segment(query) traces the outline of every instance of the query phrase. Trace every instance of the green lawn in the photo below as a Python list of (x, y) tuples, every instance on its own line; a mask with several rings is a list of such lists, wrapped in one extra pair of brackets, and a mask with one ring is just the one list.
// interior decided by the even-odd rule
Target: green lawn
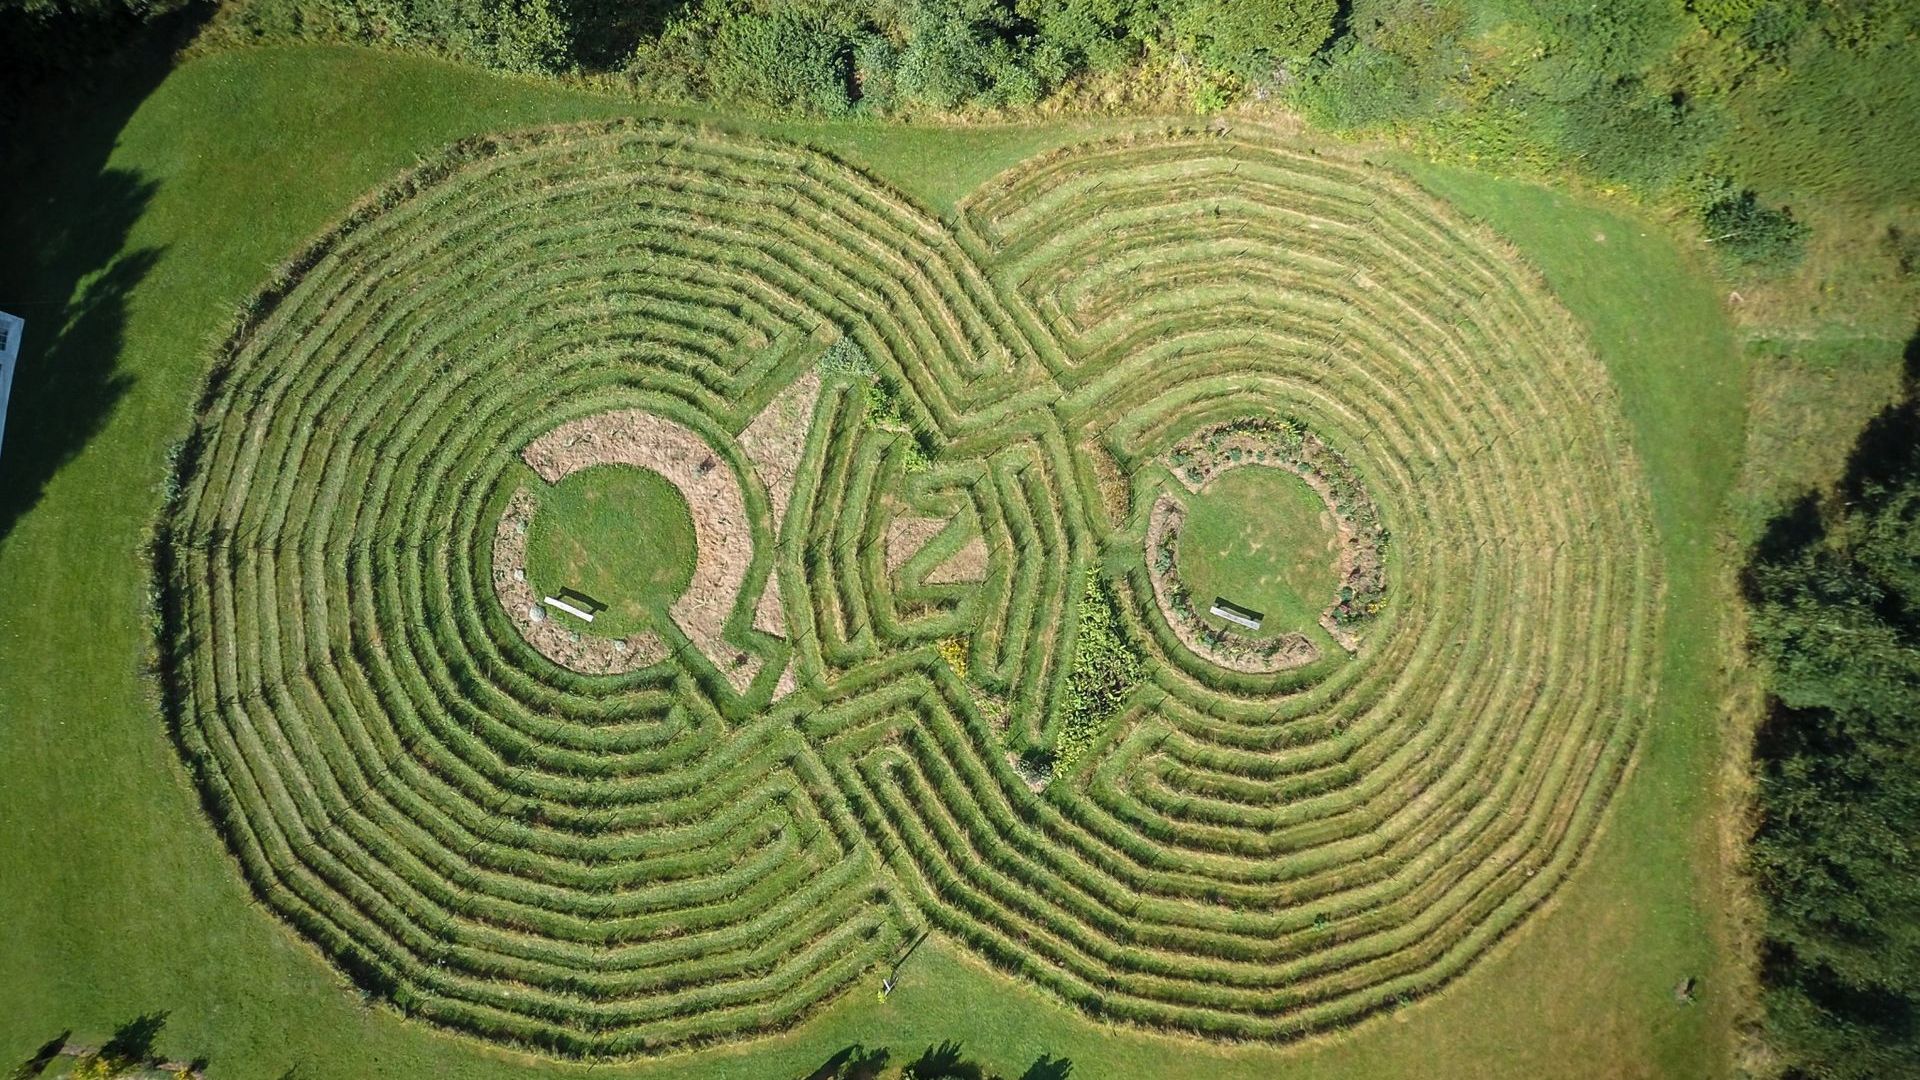
[[(9, 861), (0, 878), (0, 1065), (22, 1058), (63, 1029), (93, 1040), (141, 1012), (169, 1011), (157, 1048), (172, 1057), (208, 1056), (213, 1077), (522, 1077), (537, 1075), (778, 1078), (801, 1075), (851, 1042), (890, 1047), (899, 1061), (946, 1037), (1013, 1076), (1044, 1052), (1073, 1059), (1076, 1077), (1718, 1076), (1729, 1073), (1731, 1018), (1719, 948), (1713, 814), (1726, 634), (1722, 507), (1739, 462), (1745, 376), (1710, 287), (1651, 224), (1535, 187), (1454, 171), (1419, 169), (1421, 182), (1502, 232), (1535, 264), (1585, 325), (1617, 381), (1650, 484), (1668, 584), (1661, 703), (1588, 860), (1544, 909), (1445, 993), (1343, 1034), (1281, 1048), (1217, 1046), (1099, 1027), (933, 940), (904, 969), (901, 987), (884, 1004), (852, 992), (797, 1031), (764, 1042), (592, 1069), (537, 1060), (437, 1032), (360, 1003), (315, 952), (253, 902), (170, 745), (150, 677), (149, 577), (141, 552), (161, 501), (166, 448), (186, 431), (193, 394), (236, 308), (287, 255), (376, 183), (449, 142), (476, 132), (629, 113), (628, 103), (427, 61), (345, 49), (302, 48), (215, 55), (85, 112), (8, 155), (17, 186), (0, 222), (26, 258), (0, 268), (0, 306), (30, 319), (0, 483), (0, 763), (9, 777), (0, 805)], [(978, 182), (1033, 152), (1116, 125), (1079, 124), (914, 132), (870, 125), (759, 125), (840, 153), (943, 213)], [(1669, 990), (1682, 976), (1702, 977), (1702, 1005), (1677, 1007)]]
[(529, 584), (542, 596), (558, 596), (567, 591), (579, 592), (606, 606), (585, 631), (601, 636), (623, 637), (648, 627), (657, 627), (666, 607), (681, 596), (692, 576), (695, 551), (694, 527), (685, 497), (669, 480), (651, 470), (621, 466), (598, 466), (573, 473), (552, 486), (536, 486), (540, 505), (528, 531), (527, 567)]
[[(1263, 613), (1262, 629), (1248, 633), (1257, 639), (1304, 631), (1320, 637), (1317, 620), (1337, 594), (1336, 534), (1325, 502), (1304, 480), (1285, 470), (1258, 465), (1225, 471), (1187, 501), (1187, 514), (1177, 553), (1177, 571), (1199, 606), (1210, 605), (1216, 596)], [(1214, 616), (1202, 616), (1212, 625), (1226, 625)]]

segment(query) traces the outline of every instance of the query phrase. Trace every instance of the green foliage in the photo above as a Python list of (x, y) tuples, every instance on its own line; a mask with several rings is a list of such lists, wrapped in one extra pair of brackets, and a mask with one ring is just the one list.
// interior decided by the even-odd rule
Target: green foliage
[(1443, 158), (1543, 173), (1571, 169), (1663, 199), (1683, 192), (1689, 179), (1707, 171), (1733, 175), (1775, 198), (1802, 191), (1884, 204), (1913, 199), (1920, 185), (1920, 82), (1920, 9), (1891, 0), (1829, 5), (1787, 0), (1645, 0), (1596, 4), (1583, 0), (1526, 0), (1508, 5), (1416, 0), (1355, 0), (1343, 34), (1315, 58), (1289, 93), (1296, 107), (1320, 124), (1342, 129), (1396, 127), (1414, 134), (1421, 147)]
[[(418, 49), (497, 69), (535, 73), (620, 71), (640, 93), (823, 116), (1026, 107), (1091, 73), (1122, 73), (1156, 50), (1176, 50), (1196, 106), (1206, 112), (1277, 89), (1313, 121), (1339, 129), (1410, 126), (1428, 149), (1454, 159), (1538, 171), (1577, 168), (1591, 177), (1659, 196), (1702, 170), (1733, 174), (1774, 196), (1801, 191), (1890, 203), (1920, 195), (1920, 94), (1920, 10), (1902, 0), (1813, 3), (1803, 0), (1353, 0), (1342, 16), (1340, 0), (869, 0), (839, 5), (819, 0), (691, 0), (665, 16), (603, 0), (238, 0), (222, 13), (215, 36), (248, 40), (322, 38)], [(134, 20), (174, 0), (0, 0), (0, 17), (59, 14), (67, 25)]]
[(907, 42), (897, 70), (898, 86), (911, 100), (940, 109), (950, 109), (966, 104), (1023, 106), (1037, 101), (1044, 89), (1038, 74), (1031, 66), (1032, 49), (1010, 4), (997, 0), (963, 0), (959, 3), (919, 0), (907, 10)]
[(861, 36), (855, 46), (853, 56), (854, 77), (859, 103), (865, 111), (884, 112), (902, 103), (898, 82), (899, 50), (891, 40), (882, 34), (870, 33)]
[(1694, 169), (1705, 144), (1701, 134), (1706, 121), (1679, 96), (1658, 92), (1636, 77), (1602, 85), (1568, 103), (1560, 116), (1554, 140), (1598, 178), (1625, 183), (1642, 190), (1655, 190), (1679, 179)]
[(250, 0), (235, 7), (220, 25), (220, 34), (245, 40), (273, 40), (291, 37), (342, 40), (419, 50), (497, 70), (534, 74), (559, 74), (575, 70), (575, 31), (565, 9), (551, 0)]
[(932, 450), (928, 436), (912, 423), (901, 404), (900, 393), (892, 383), (883, 378), (876, 378), (865, 388), (865, 413), (869, 423), (881, 430), (905, 436), (902, 448), (902, 467), (909, 474), (924, 472), (931, 464)]
[(1119, 621), (1111, 595), (1096, 573), (1088, 572), (1077, 610), (1077, 638), (1053, 754), (1057, 769), (1067, 769), (1090, 748), (1144, 672), (1142, 661), (1119, 632)]
[(714, 96), (722, 99), (774, 103), (790, 103), (802, 111), (829, 116), (843, 115), (851, 109), (850, 75), (851, 42), (821, 19), (784, 6), (769, 13), (748, 10), (719, 21), (714, 42), (709, 75)]
[(640, 40), (628, 63), (627, 70), (643, 90), (660, 94), (755, 105), (794, 112), (835, 117), (847, 114), (854, 105), (854, 37), (852, 21), (822, 5), (782, 5), (767, 9), (733, 0), (699, 0), (680, 10), (669, 20), (657, 38)]
[(876, 374), (874, 366), (863, 350), (849, 338), (841, 337), (825, 350), (818, 362), (820, 369), (825, 373), (872, 379)]
[(1177, 39), (1211, 69), (1253, 81), (1269, 79), (1284, 67), (1306, 60), (1332, 36), (1337, 0), (1188, 0), (1173, 11), (1172, 28)]
[(1920, 1056), (1920, 755), (1920, 434), (1920, 411), (1910, 380), (1908, 401), (1883, 413), (1858, 446), (1849, 476), (1825, 513), (1813, 495), (1775, 522), (1747, 569), (1754, 651), (1764, 665), (1774, 709), (1755, 744), (1761, 822), (1750, 847), (1751, 866), (1767, 905), (1765, 968), (1767, 1028), (1776, 1047), (1797, 1074), (1838, 1080), (1902, 1075)]
[(1342, 41), (1323, 61), (1312, 68), (1294, 97), (1298, 106), (1318, 123), (1340, 131), (1392, 123), (1413, 116), (1421, 106), (1422, 90), (1417, 72), (1401, 57), (1352, 39)]
[[(1815, 193), (1879, 206), (1920, 200), (1920, 126), (1912, 121), (1920, 109), (1920, 9), (1913, 4), (1882, 1), (1818, 6), (1788, 46), (1769, 41), (1764, 59), (1726, 94), (1734, 119), (1717, 151), (1729, 170), (1768, 191)], [(1751, 38), (1743, 33), (1738, 46), (1746, 49)]]
[(1611, 0), (1602, 4), (1589, 0), (1525, 0), (1517, 5), (1521, 25), (1535, 32), (1540, 57), (1522, 68), (1525, 83), (1547, 101), (1568, 103), (1608, 84), (1645, 73), (1676, 41), (1686, 27), (1681, 0)]
[(1703, 186), (1699, 199), (1699, 214), (1709, 243), (1717, 245), (1731, 260), (1740, 265), (1769, 270), (1785, 269), (1798, 262), (1802, 255), (1808, 230), (1806, 225), (1794, 219), (1789, 209), (1763, 206), (1754, 191), (1741, 189), (1723, 178), (1710, 178)]

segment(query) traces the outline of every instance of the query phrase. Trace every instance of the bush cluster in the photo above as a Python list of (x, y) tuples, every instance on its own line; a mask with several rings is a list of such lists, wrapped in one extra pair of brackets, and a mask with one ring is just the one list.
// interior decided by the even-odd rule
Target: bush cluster
[(1142, 660), (1119, 632), (1119, 619), (1109, 592), (1096, 573), (1089, 573), (1078, 605), (1078, 626), (1073, 662), (1069, 674), (1054, 757), (1057, 768), (1068, 768), (1089, 749), (1143, 674)]
[(1791, 263), (1802, 229), (1746, 192), (1818, 194), (1883, 204), (1913, 201), (1920, 193), (1920, 87), (1920, 7), (1897, 0), (1818, 4), (1787, 0), (1648, 0), (1527, 0), (1499, 6), (1467, 0), (1354, 0), (1344, 31), (1303, 70), (1290, 98), (1311, 119), (1335, 129), (1398, 132), (1450, 159), (1535, 171), (1576, 171), (1599, 182), (1683, 203), (1703, 176), (1737, 177), (1732, 199), (1692, 203), (1709, 232), (1739, 236), (1733, 258), (1742, 265)]
[(1697, 205), (1707, 242), (1718, 245), (1730, 260), (1739, 265), (1763, 269), (1785, 269), (1798, 262), (1803, 252), (1808, 229), (1786, 209), (1764, 206), (1754, 191), (1738, 189), (1731, 181), (1716, 176), (1705, 183)]

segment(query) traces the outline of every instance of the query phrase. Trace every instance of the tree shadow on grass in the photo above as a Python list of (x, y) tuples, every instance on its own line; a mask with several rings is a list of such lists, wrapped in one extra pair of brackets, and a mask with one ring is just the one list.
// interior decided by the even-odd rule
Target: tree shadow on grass
[(0, 460), (0, 543), (39, 501), (51, 480), (98, 434), (134, 381), (121, 367), (129, 294), (154, 268), (162, 251), (152, 246), (129, 248), (129, 237), (157, 190), (154, 180), (107, 163), (126, 120), (167, 74), (176, 51), (206, 15), (197, 7), (156, 21), (113, 62), (74, 77), (98, 81), (99, 91), (75, 95), (70, 87), (50, 87), (44, 110), (22, 110), (28, 119), (0, 130), (7, 161), (0, 198), (0, 236), (6, 237), (9, 256), (0, 262), (0, 309), (25, 318)]
[(102, 1047), (100, 1053), (102, 1058), (123, 1068), (145, 1064), (155, 1059), (154, 1046), (160, 1032), (166, 1025), (168, 1012), (160, 1011), (140, 1015), (120, 1025)]
[(18, 1065), (9, 1075), (9, 1080), (32, 1080), (45, 1072), (48, 1067), (61, 1053), (72, 1033), (70, 1030), (58, 1034), (38, 1048), (33, 1055)]
[(890, 1052), (884, 1048), (868, 1048), (858, 1042), (841, 1049), (812, 1071), (804, 1075), (800, 1080), (877, 1080), (890, 1060)]
[[(1846, 469), (1833, 494), (1849, 504), (1873, 503), (1889, 491), (1905, 486), (1920, 475), (1920, 331), (1916, 331), (1905, 346), (1902, 387), (1899, 399), (1883, 409), (1863, 427), (1850, 453)], [(1759, 565), (1782, 565), (1826, 542), (1827, 531), (1826, 505), (1822, 491), (1809, 490), (1772, 518), (1754, 545), (1742, 587), (1751, 603), (1762, 599), (1752, 571)]]
[[(938, 1044), (928, 1046), (919, 1057), (905, 1065), (900, 1075), (906, 1080), (1001, 1080), (998, 1074), (989, 1074), (982, 1065), (966, 1057), (960, 1042), (946, 1039)], [(886, 1048), (868, 1048), (858, 1042), (843, 1048), (799, 1080), (876, 1080), (889, 1064), (890, 1054)], [(1071, 1080), (1073, 1065), (1071, 1059), (1043, 1054), (1019, 1075), (1019, 1080)]]
[(1070, 1080), (1073, 1067), (1072, 1060), (1062, 1057), (1056, 1058), (1048, 1054), (1043, 1054), (1021, 1075), (1020, 1080)]

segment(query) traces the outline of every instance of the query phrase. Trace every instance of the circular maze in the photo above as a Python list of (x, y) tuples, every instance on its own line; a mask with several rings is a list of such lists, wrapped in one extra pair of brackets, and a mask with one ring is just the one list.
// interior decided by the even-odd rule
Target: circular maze
[[(862, 978), (873, 982), (924, 927), (1100, 1018), (1229, 1038), (1282, 1039), (1344, 1023), (1444, 985), (1552, 892), (1591, 838), (1649, 704), (1657, 588), (1642, 484), (1605, 373), (1538, 280), (1495, 242), (1389, 171), (1270, 139), (1185, 130), (1072, 148), (1027, 163), (978, 191), (945, 223), (847, 166), (802, 147), (690, 127), (631, 122), (540, 131), (465, 143), (362, 204), (257, 299), (211, 375), (161, 540), (169, 707), (204, 800), (257, 894), (367, 992), (441, 1026), (567, 1055), (625, 1055), (746, 1036), (791, 1024)], [(1153, 509), (1182, 490), (1180, 450), (1244, 429), (1309, 438), (1330, 508), (1379, 531), (1378, 597), (1301, 662), (1243, 671), (1189, 646), (1153, 592)], [(552, 484), (604, 463), (648, 467), (679, 486), (694, 519), (693, 583), (643, 632), (621, 639), (585, 634), (527, 585), (524, 529)]]

